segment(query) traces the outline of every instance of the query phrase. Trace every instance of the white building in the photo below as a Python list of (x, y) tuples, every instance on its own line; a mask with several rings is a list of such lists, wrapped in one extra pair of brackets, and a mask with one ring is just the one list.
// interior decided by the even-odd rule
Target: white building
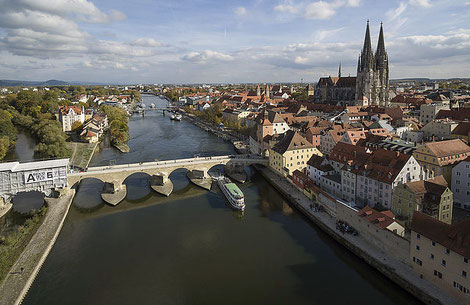
[(449, 110), (449, 104), (436, 103), (432, 103), (430, 104), (425, 104), (421, 105), (420, 110), (420, 122), (421, 122), (425, 125), (434, 120), (438, 112), (442, 109)]
[(452, 170), (451, 189), (453, 193), (454, 202), (454, 206), (468, 210), (470, 210), (470, 157), (458, 163)]
[(420, 179), (420, 175), (421, 167), (412, 155), (386, 150), (380, 149), (372, 153), (364, 165), (353, 171), (357, 175), (356, 184), (356, 197), (361, 204), (367, 205), (374, 207), (378, 205), (390, 210), (392, 206), (392, 194), (395, 186), (412, 181), (416, 181)]
[(85, 120), (85, 112), (83, 107), (73, 106), (59, 106), (59, 121), (61, 122), (63, 129), (63, 131), (70, 131), (72, 130), (72, 126), (75, 121), (79, 121), (83, 124)]

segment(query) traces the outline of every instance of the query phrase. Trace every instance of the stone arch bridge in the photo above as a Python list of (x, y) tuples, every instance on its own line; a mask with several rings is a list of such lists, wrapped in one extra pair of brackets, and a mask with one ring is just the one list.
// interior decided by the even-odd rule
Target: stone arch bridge
[(197, 178), (204, 178), (208, 177), (208, 171), (213, 167), (217, 165), (225, 165), (232, 168), (243, 167), (255, 164), (268, 165), (268, 160), (256, 155), (234, 155), (203, 157), (197, 157), (193, 158), (172, 160), (126, 164), (109, 166), (93, 167), (89, 167), (86, 172), (72, 173), (68, 175), (68, 186), (72, 187), (83, 179), (88, 178), (95, 178), (105, 182), (113, 182), (119, 185), (123, 183), (126, 178), (135, 173), (145, 173), (151, 176), (159, 176), (166, 180), (173, 171), (181, 168), (186, 169), (194, 174)]

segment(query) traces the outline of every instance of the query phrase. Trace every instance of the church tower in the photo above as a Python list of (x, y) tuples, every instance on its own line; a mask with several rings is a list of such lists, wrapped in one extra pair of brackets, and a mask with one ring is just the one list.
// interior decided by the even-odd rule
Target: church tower
[(376, 92), (376, 97), (378, 101), (379, 105), (386, 106), (389, 101), (389, 74), (388, 59), (388, 55), (385, 49), (384, 37), (383, 30), (383, 24), (381, 23), (380, 31), (379, 36), (377, 48), (375, 55), (375, 72), (376, 82), (375, 86)]
[(375, 55), (372, 51), (369, 24), (369, 20), (367, 23), (364, 45), (358, 60), (356, 84), (356, 101), (363, 105), (377, 105), (386, 106), (388, 102), (389, 79), (388, 58), (385, 48), (383, 30), (383, 26), (381, 25), (377, 49)]

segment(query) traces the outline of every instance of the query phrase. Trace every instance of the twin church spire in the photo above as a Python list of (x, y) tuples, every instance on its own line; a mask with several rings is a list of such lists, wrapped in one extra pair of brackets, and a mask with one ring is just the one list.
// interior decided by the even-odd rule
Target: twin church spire
[(385, 47), (383, 29), (383, 25), (381, 22), (377, 48), (374, 55), (371, 44), (371, 38), (370, 34), (369, 21), (367, 21), (366, 31), (363, 48), (358, 61), (356, 88), (356, 100), (365, 104), (386, 105), (388, 101), (389, 80), (388, 57)]

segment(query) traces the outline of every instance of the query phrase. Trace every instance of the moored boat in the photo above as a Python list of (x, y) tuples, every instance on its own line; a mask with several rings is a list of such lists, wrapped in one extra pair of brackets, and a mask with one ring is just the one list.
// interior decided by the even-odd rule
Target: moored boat
[(170, 120), (176, 120), (176, 118), (175, 114), (173, 114), (170, 116)]
[(174, 119), (177, 121), (181, 121), (182, 119), (182, 115), (180, 114), (176, 114)]
[(217, 183), (222, 192), (227, 199), (230, 204), (234, 209), (243, 211), (245, 208), (244, 196), (243, 192), (239, 189), (237, 185), (230, 180), (229, 178), (225, 177), (219, 177), (217, 181)]

